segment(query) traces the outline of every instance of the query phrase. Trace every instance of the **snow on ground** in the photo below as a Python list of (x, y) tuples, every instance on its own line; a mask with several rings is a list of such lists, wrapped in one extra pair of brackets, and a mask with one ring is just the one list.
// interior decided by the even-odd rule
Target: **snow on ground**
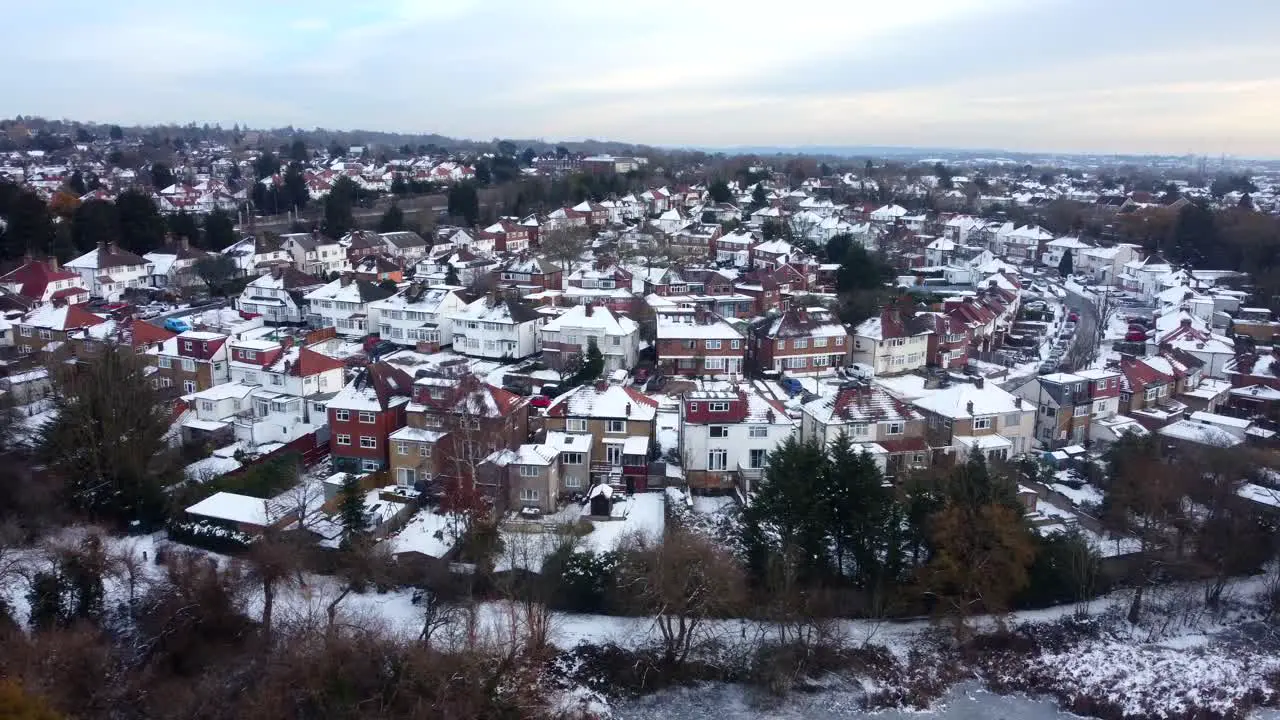
[[(502, 571), (518, 568), (539, 571), (547, 557), (565, 545), (571, 546), (577, 551), (605, 552), (616, 550), (622, 540), (638, 535), (651, 542), (661, 540), (665, 526), (665, 505), (663, 493), (650, 492), (615, 499), (611, 519), (601, 520), (589, 516), (590, 506), (571, 503), (555, 514), (544, 516), (536, 521), (506, 520), (499, 531), (505, 549), (495, 561), (495, 570)], [(590, 526), (590, 532), (579, 536), (576, 530), (583, 522)]]
[(656, 416), (656, 439), (661, 452), (664, 456), (670, 451), (674, 450), (678, 457), (679, 451), (679, 412), (659, 411)]
[(1089, 505), (1099, 505), (1103, 502), (1104, 496), (1101, 490), (1096, 487), (1086, 483), (1078, 489), (1062, 483), (1052, 483), (1048, 487), (1070, 499), (1075, 506), (1079, 507)]
[(220, 476), (237, 470), (242, 466), (240, 462), (233, 458), (214, 455), (189, 464), (184, 470), (184, 475), (188, 481), (197, 482), (207, 482)]

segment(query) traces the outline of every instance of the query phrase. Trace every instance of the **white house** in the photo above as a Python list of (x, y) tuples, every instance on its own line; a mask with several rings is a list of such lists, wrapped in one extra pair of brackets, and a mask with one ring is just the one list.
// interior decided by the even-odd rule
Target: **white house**
[(474, 301), (449, 315), (453, 334), (452, 342), (454, 351), (471, 356), (495, 359), (509, 358), (514, 359), (526, 357), (540, 351), (542, 347), (541, 329), (547, 318), (525, 301), (489, 294)]
[(223, 249), (222, 253), (233, 258), (242, 275), (261, 274), (266, 272), (273, 266), (292, 263), (292, 255), (282, 248), (279, 242), (260, 235), (247, 237)]
[(434, 349), (452, 342), (453, 334), (452, 315), (465, 307), (465, 303), (456, 290), (441, 287), (431, 288), (415, 281), (403, 290), (392, 296), (370, 303), (370, 308), (378, 318), (378, 332), (381, 338), (403, 346), (417, 347), (424, 343)]
[(909, 211), (898, 205), (894, 204), (890, 204), (881, 207), (873, 211), (869, 215), (869, 219), (873, 222), (885, 224), (890, 224), (907, 215)]
[(416, 263), (426, 256), (429, 246), (421, 236), (411, 231), (397, 231), (379, 234), (388, 252), (391, 256), (401, 260), (406, 267)]
[(1092, 246), (1076, 237), (1066, 236), (1049, 241), (1045, 246), (1045, 251), (1041, 257), (1041, 264), (1050, 269), (1058, 268), (1066, 252), (1070, 251), (1072, 259), (1072, 273), (1075, 274), (1077, 265), (1085, 251), (1092, 250)]
[(722, 389), (701, 389), (685, 392), (680, 403), (679, 445), (685, 479), (691, 489), (721, 492), (735, 487), (746, 497), (762, 478), (771, 452), (795, 433), (795, 424), (779, 401), (763, 396), (749, 385), (743, 384)]
[(629, 369), (637, 365), (640, 341), (638, 324), (630, 318), (612, 313), (608, 308), (589, 305), (575, 305), (559, 316), (546, 323), (542, 328), (542, 340), (544, 356), (553, 367), (559, 367), (551, 354), (564, 356), (580, 352), (585, 356), (590, 343), (594, 340), (603, 357), (606, 373), (619, 369)]
[(290, 233), (281, 236), (282, 247), (291, 257), (295, 267), (302, 272), (323, 277), (327, 276), (331, 273), (344, 271), (347, 265), (346, 254), (338, 241), (316, 232), (309, 233)]
[(152, 265), (151, 285), (157, 287), (185, 287), (202, 282), (195, 272), (195, 266), (202, 259), (211, 256), (206, 251), (191, 247), (187, 238), (182, 237), (154, 251), (144, 255), (144, 259)]
[(325, 285), (324, 281), (299, 271), (290, 265), (276, 264), (265, 274), (248, 283), (237, 300), (237, 309), (245, 313), (260, 315), (265, 323), (300, 324), (305, 321), (309, 304), (305, 298), (306, 294)]
[(928, 316), (905, 317), (895, 308), (885, 308), (879, 318), (871, 318), (858, 325), (853, 332), (853, 348), (850, 361), (871, 367), (877, 375), (903, 373), (922, 368), (927, 364), (929, 335), (933, 334), (933, 323)]
[(132, 288), (149, 287), (153, 264), (133, 253), (122, 250), (114, 243), (105, 244), (100, 243), (97, 248), (66, 263), (65, 267), (79, 274), (83, 285), (94, 296), (109, 302), (116, 302), (121, 299), (125, 290)]
[(255, 386), (240, 414), (232, 419), (237, 439), (256, 445), (267, 443), (286, 443), (327, 426), (326, 402), (345, 386), (345, 364), (341, 361), (305, 347), (295, 346), (289, 338), (284, 342), (268, 339), (239, 339), (230, 341), (231, 358), (229, 366), (232, 384)]
[(367, 281), (354, 279), (347, 273), (339, 278), (306, 294), (305, 299), (309, 304), (308, 322), (316, 327), (334, 327), (340, 336), (358, 338), (375, 332), (378, 327), (377, 311), (371, 307), (371, 303), (392, 296), (396, 291)]

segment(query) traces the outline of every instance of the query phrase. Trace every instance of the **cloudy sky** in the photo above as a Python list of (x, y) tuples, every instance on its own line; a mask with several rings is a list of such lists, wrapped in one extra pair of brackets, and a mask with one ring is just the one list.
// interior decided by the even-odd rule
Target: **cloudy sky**
[(457, 137), (596, 138), (679, 146), (788, 145), (875, 145), (1280, 156), (1280, 3), (1275, 0), (1166, 0), (1156, 3), (1134, 0), (736, 0), (220, 0), (200, 3), (145, 0), (34, 2), (0, 0), (0, 58), (6, 71), (0, 87), (0, 115), (28, 114), (122, 123), (184, 122), (434, 132)]

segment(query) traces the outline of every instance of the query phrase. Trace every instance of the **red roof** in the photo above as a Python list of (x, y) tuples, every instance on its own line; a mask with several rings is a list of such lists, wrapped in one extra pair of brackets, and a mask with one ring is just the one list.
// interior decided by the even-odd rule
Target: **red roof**
[(142, 321), (134, 321), (131, 326), (131, 332), (132, 336), (131, 343), (135, 348), (156, 343), (161, 343), (176, 336), (176, 334), (154, 324)]
[(290, 375), (305, 377), (336, 369), (342, 369), (346, 367), (344, 362), (303, 347), (299, 349), (297, 361), (290, 369)]
[[(0, 278), (0, 283), (10, 283), (19, 284), (18, 294), (33, 300), (42, 300), (47, 287), (51, 282), (76, 279), (80, 276), (76, 272), (61, 270), (53, 270), (46, 262), (33, 260), (25, 263), (15, 270)], [(71, 289), (58, 292), (67, 293)], [(81, 287), (80, 292), (85, 292)], [(60, 296), (56, 293), (54, 297)]]

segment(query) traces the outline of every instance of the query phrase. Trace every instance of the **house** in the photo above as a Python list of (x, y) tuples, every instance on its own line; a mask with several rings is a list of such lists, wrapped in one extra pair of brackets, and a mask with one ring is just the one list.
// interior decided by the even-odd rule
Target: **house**
[[(258, 338), (229, 340), (231, 382), (225, 385), (252, 386), (242, 412), (227, 420), (233, 425), (236, 438), (253, 446), (269, 443), (286, 443), (315, 432), (327, 423), (326, 402), (345, 385), (345, 363), (310, 348), (296, 345), (289, 336), (281, 340)], [(197, 402), (202, 398), (202, 392), (189, 396)], [(205, 392), (215, 392), (224, 386), (218, 385)]]
[(106, 318), (88, 311), (81, 305), (63, 304), (61, 300), (55, 300), (48, 304), (38, 307), (25, 315), (15, 323), (16, 329), (14, 344), (19, 354), (24, 356), (34, 354), (42, 351), (51, 352), (64, 347), (69, 339), (69, 333), (106, 322)]
[(44, 261), (28, 259), (19, 267), (0, 278), (0, 286), (26, 301), (29, 308), (59, 300), (69, 305), (81, 304), (88, 301), (90, 293), (79, 273), (61, 268), (55, 257)]
[(589, 469), (593, 481), (605, 481), (617, 485), (625, 485), (628, 491), (643, 491), (647, 489), (649, 452), (655, 429), (658, 402), (630, 387), (601, 382), (580, 386), (554, 400), (546, 414), (546, 427), (549, 435), (553, 432), (589, 436), (591, 440), (579, 457), (569, 458), (581, 461), (582, 467), (573, 467), (573, 463), (565, 462), (564, 473), (581, 473), (583, 468)]
[(853, 348), (850, 357), (851, 361), (871, 367), (877, 375), (904, 373), (925, 367), (929, 356), (929, 336), (934, 332), (932, 318), (927, 315), (905, 315), (898, 307), (885, 307), (879, 317), (869, 319), (859, 324), (853, 331)]
[(632, 274), (608, 258), (599, 258), (591, 265), (577, 268), (565, 278), (564, 301), (575, 304), (602, 304), (615, 313), (630, 313), (635, 309), (636, 299), (632, 291)]
[(430, 288), (421, 282), (415, 280), (402, 290), (389, 297), (371, 302), (370, 309), (378, 319), (377, 331), (381, 339), (427, 352), (433, 352), (452, 342), (453, 336), (452, 314), (461, 310), (466, 305), (460, 292), (449, 288)]
[(1198, 359), (1204, 365), (1204, 376), (1225, 379), (1228, 365), (1236, 358), (1235, 342), (1231, 338), (1213, 333), (1207, 326), (1197, 323), (1195, 318), (1181, 315), (1178, 319), (1178, 326), (1170, 331), (1158, 334), (1154, 339), (1156, 350), (1177, 350), (1188, 354)]
[(299, 271), (290, 265), (272, 264), (267, 271), (247, 284), (236, 302), (237, 309), (243, 313), (261, 316), (266, 324), (300, 324), (305, 321), (309, 304), (306, 298), (307, 294), (324, 286), (326, 281)]
[(228, 336), (219, 333), (191, 330), (172, 337), (146, 352), (147, 360), (156, 370), (152, 377), (153, 386), (160, 388), (180, 388), (183, 395), (187, 395), (208, 389), (216, 385), (230, 381), (230, 368), (228, 346)]
[(541, 257), (526, 255), (521, 255), (511, 259), (496, 270), (502, 283), (524, 288), (536, 288), (540, 290), (561, 290), (563, 285), (563, 271), (559, 266)]
[(927, 467), (932, 460), (930, 447), (925, 439), (924, 414), (879, 386), (861, 381), (843, 383), (835, 394), (818, 397), (801, 406), (800, 437), (802, 441), (829, 444), (843, 434), (859, 448), (873, 455), (882, 471), (894, 477), (915, 468)]
[(500, 512), (509, 496), (503, 484), (505, 478), (490, 479), (479, 472), (484, 460), (500, 450), (516, 448), (528, 441), (528, 401), (515, 394), (488, 384), (465, 370), (465, 363), (455, 367), (420, 370), (414, 384), (412, 403), (406, 406), (406, 426), (390, 434), (391, 449), (390, 464), (398, 485), (447, 492), (477, 490), (491, 498)]
[(485, 464), (492, 467), (491, 473), (501, 478), (495, 483), (506, 487), (506, 507), (517, 508), (522, 512), (533, 511), (550, 514), (558, 509), (561, 496), (570, 491), (581, 491), (576, 485), (571, 488), (565, 486), (561, 471), (561, 455), (558, 448), (548, 443), (536, 444), (526, 443), (515, 448), (497, 451), (485, 459)]
[(339, 242), (346, 250), (348, 262), (355, 263), (364, 258), (380, 254), (384, 251), (385, 247), (384, 241), (380, 235), (371, 231), (361, 230), (355, 230), (343, 237)]
[(411, 266), (425, 257), (430, 247), (425, 239), (415, 232), (409, 231), (394, 231), (379, 234), (383, 244), (383, 252), (398, 260), (405, 267)]
[(1194, 389), (1190, 381), (1198, 385), (1198, 378), (1188, 376), (1181, 362), (1174, 363), (1166, 354), (1145, 358), (1122, 357), (1118, 369), (1123, 376), (1120, 397), (1120, 412), (1136, 419), (1151, 431), (1180, 418), (1185, 414), (1187, 407), (1173, 398), (1185, 389)]
[(691, 313), (658, 313), (655, 319), (657, 363), (663, 373), (669, 375), (725, 377), (740, 375), (743, 371), (746, 354), (746, 339), (740, 331), (720, 316), (698, 309)]
[(1085, 249), (1073, 254), (1073, 268), (1076, 274), (1086, 276), (1092, 283), (1111, 285), (1118, 284), (1126, 264), (1139, 260), (1140, 248), (1135, 245), (1122, 243), (1109, 247), (1100, 247)]
[(172, 287), (181, 288), (204, 283), (196, 272), (196, 266), (199, 261), (212, 255), (201, 249), (191, 247), (188, 238), (184, 237), (170, 238), (168, 243), (156, 250), (145, 254), (144, 259), (152, 265), (149, 284), (154, 287)]
[(449, 314), (453, 332), (452, 342), (454, 351), (471, 356), (495, 359), (520, 359), (542, 350), (540, 330), (548, 318), (525, 301), (493, 292), (481, 297)]
[(681, 463), (689, 488), (695, 491), (719, 493), (737, 490), (746, 498), (762, 478), (771, 452), (794, 433), (795, 424), (778, 400), (766, 398), (749, 385), (743, 384), (725, 389), (700, 389), (685, 393), (680, 402), (679, 436)]
[(512, 254), (526, 252), (530, 249), (531, 239), (528, 228), (520, 224), (518, 218), (502, 218), (478, 232), (478, 239), (492, 244), (492, 251)]
[(1085, 252), (1095, 248), (1077, 237), (1069, 236), (1052, 239), (1045, 244), (1045, 250), (1040, 259), (1041, 264), (1052, 271), (1058, 269), (1064, 256), (1069, 252), (1072, 259), (1072, 274), (1075, 274), (1077, 262), (1082, 259)]
[(635, 368), (639, 358), (640, 333), (638, 324), (627, 316), (616, 315), (607, 308), (590, 305), (575, 305), (545, 324), (541, 330), (544, 362), (553, 369), (560, 371), (566, 369), (572, 357), (585, 357), (592, 340), (603, 355), (605, 374), (620, 369)]
[(273, 267), (292, 264), (292, 255), (281, 246), (280, 241), (273, 236), (262, 234), (255, 236), (249, 236), (223, 249), (222, 253), (231, 257), (242, 275), (256, 275), (264, 273)]
[(364, 280), (357, 280), (349, 273), (344, 273), (340, 278), (306, 294), (304, 298), (309, 304), (308, 323), (314, 327), (335, 327), (339, 336), (358, 338), (374, 332), (378, 326), (377, 310), (371, 308), (371, 304), (394, 295), (396, 291)]
[(956, 461), (962, 461), (974, 452), (980, 452), (989, 460), (1005, 460), (1032, 450), (1035, 406), (979, 377), (972, 383), (960, 383), (924, 395), (911, 401), (912, 406), (925, 416), (925, 433), (930, 447)]
[(754, 353), (756, 367), (763, 370), (769, 369), (794, 375), (829, 373), (846, 364), (852, 345), (852, 339), (847, 329), (829, 309), (819, 306), (793, 308), (772, 319), (764, 321), (754, 328)]
[(110, 302), (119, 302), (128, 288), (148, 287), (154, 269), (151, 263), (135, 254), (121, 249), (114, 243), (99, 243), (97, 248), (66, 263), (65, 267), (79, 274), (82, 286), (87, 288), (92, 296)]
[(1097, 420), (1110, 418), (1118, 413), (1121, 381), (1120, 373), (1113, 370), (1084, 370), (1079, 374), (1057, 373), (1041, 375), (1016, 388), (1013, 393), (1035, 409), (1034, 434), (1037, 441), (1047, 448), (1057, 448), (1069, 445), (1083, 445), (1092, 441), (1092, 427)]
[(343, 247), (338, 241), (316, 231), (308, 233), (288, 233), (280, 236), (282, 249), (290, 255), (295, 268), (304, 273), (326, 277), (333, 273), (341, 272), (347, 268), (347, 258)]
[(931, 367), (950, 369), (963, 369), (967, 364), (971, 336), (969, 328), (963, 320), (951, 314), (943, 313), (927, 313), (933, 323), (932, 334), (928, 335), (926, 364)]
[(357, 472), (377, 472), (390, 467), (391, 435), (406, 425), (406, 411), (413, 394), (413, 378), (397, 367), (384, 362), (376, 362), (363, 369), (326, 404), (331, 443), (330, 448), (333, 468), (338, 471)]

